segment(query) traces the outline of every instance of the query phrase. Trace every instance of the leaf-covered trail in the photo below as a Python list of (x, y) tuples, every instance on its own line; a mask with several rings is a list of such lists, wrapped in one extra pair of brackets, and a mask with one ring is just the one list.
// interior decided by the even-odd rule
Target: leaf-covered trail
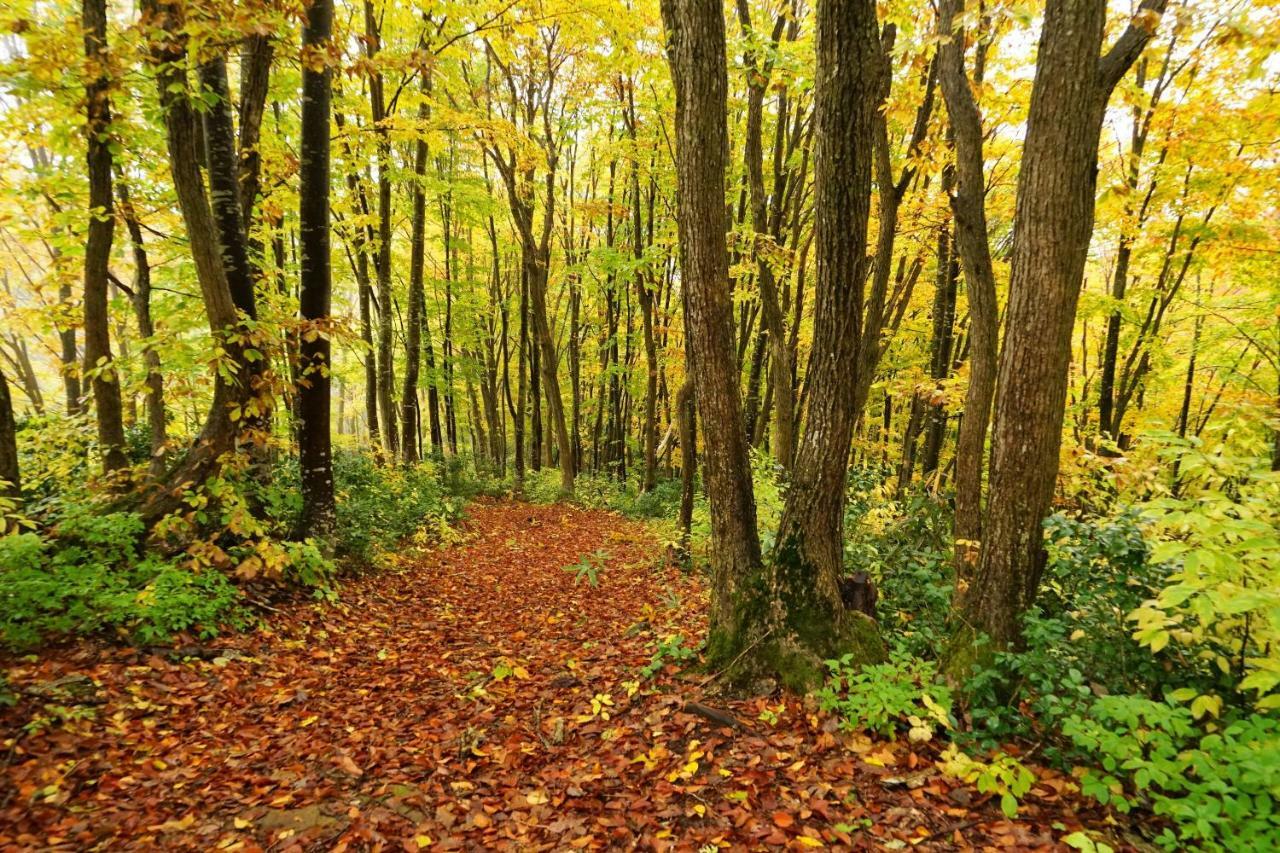
[[(661, 550), (642, 527), (603, 512), (504, 501), (472, 504), (461, 544), (400, 558), (402, 571), (378, 573), (344, 585), (339, 606), (292, 605), (260, 632), (216, 642), (217, 653), (185, 658), (146, 650), (77, 646), (9, 664), (10, 678), (25, 698), (0, 716), (8, 756), (0, 773), (0, 849), (59, 846), (209, 849), (536, 849), (733, 846), (952, 849), (957, 846), (1044, 847), (1080, 823), (1060, 796), (1062, 779), (1044, 775), (1023, 808), (1023, 821), (1006, 821), (990, 799), (938, 776), (928, 752), (841, 735), (797, 701), (715, 701), (744, 723), (736, 732), (683, 709), (686, 700), (699, 698), (700, 677), (676, 678), (673, 666), (656, 682), (636, 682), (660, 639), (680, 631), (696, 645), (706, 602), (697, 580), (663, 564)], [(562, 569), (601, 549), (609, 554), (596, 587)], [(47, 704), (63, 704), (71, 718), (26, 733), (17, 729)]]

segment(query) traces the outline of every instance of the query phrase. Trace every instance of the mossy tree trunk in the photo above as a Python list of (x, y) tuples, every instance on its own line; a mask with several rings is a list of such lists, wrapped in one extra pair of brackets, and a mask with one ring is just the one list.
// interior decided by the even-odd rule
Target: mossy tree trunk
[(838, 592), (843, 550), (842, 523), (847, 462), (856, 414), (856, 390), (862, 345), (870, 198), (877, 111), (883, 97), (886, 69), (872, 0), (824, 0), (817, 8), (817, 74), (815, 88), (815, 215), (817, 283), (805, 431), (798, 447), (776, 545), (770, 560), (741, 577), (731, 612), (713, 623), (709, 650), (713, 665), (724, 668), (729, 681), (748, 684), (758, 678), (776, 679), (789, 688), (803, 690), (821, 679), (823, 660), (849, 653), (859, 662), (880, 659), (885, 652), (873, 622), (861, 613), (846, 612)]

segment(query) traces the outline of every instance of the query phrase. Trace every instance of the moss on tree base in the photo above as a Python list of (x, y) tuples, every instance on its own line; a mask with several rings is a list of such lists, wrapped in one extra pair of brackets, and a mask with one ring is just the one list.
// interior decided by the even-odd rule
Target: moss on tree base
[(826, 674), (825, 661), (851, 654), (853, 663), (875, 663), (887, 659), (887, 651), (875, 622), (863, 613), (844, 610), (835, 584), (818, 584), (816, 568), (805, 563), (793, 541), (775, 551), (773, 562), (754, 573), (740, 584), (733, 614), (713, 626), (708, 642), (708, 667), (730, 689), (755, 693), (767, 692), (777, 685), (802, 693), (822, 683)]

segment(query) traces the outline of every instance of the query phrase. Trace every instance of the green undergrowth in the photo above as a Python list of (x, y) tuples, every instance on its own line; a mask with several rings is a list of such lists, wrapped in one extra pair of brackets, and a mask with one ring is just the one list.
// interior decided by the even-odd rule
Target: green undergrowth
[[(294, 596), (333, 599), (336, 577), (344, 571), (379, 566), (383, 554), (411, 537), (438, 538), (459, 515), (464, 500), (451, 494), (443, 467), (430, 461), (410, 468), (380, 464), (368, 454), (341, 449), (334, 456), (337, 518), (332, 537), (322, 540), (295, 537), (300, 504), (296, 462), (254, 467), (244, 459), (229, 460), (220, 473), (186, 494), (182, 511), (148, 531), (136, 513), (113, 510), (82, 461), (92, 449), (83, 424), (50, 418), (19, 431), (24, 470), (31, 471), (15, 530), (0, 538), (0, 647), (18, 652), (83, 635), (141, 644), (164, 644), (179, 634), (201, 640), (256, 624), (268, 600)], [(130, 446), (143, 462), (148, 442), (135, 441)]]

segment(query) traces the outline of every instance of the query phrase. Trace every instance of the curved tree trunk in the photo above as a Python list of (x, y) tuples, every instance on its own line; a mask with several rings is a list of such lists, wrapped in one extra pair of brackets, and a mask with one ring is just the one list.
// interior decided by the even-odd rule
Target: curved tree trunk
[(956, 604), (964, 593), (977, 560), (982, 532), (982, 495), (983, 465), (990, 408), (995, 389), (998, 322), (995, 282), (985, 212), (985, 183), (981, 118), (964, 66), (964, 32), (953, 32), (955, 18), (963, 8), (965, 0), (942, 0), (939, 7), (939, 29), (952, 36), (939, 47), (939, 80), (948, 111), (956, 158), (954, 191), (950, 199), (955, 226), (955, 245), (963, 268), (970, 311), (970, 374), (957, 441), (955, 482)]
[(186, 229), (211, 333), (220, 345), (228, 364), (214, 373), (213, 400), (203, 428), (181, 461), (168, 473), (166, 486), (147, 498), (140, 512), (148, 525), (181, 508), (184, 493), (195, 484), (203, 483), (221, 467), (223, 454), (236, 448), (240, 433), (238, 414), (249, 400), (250, 387), (242, 378), (249, 375), (250, 364), (244, 355), (245, 339), (238, 331), (237, 308), (228, 282), (214, 216), (206, 196), (201, 171), (200, 134), (184, 73), (187, 49), (182, 6), (170, 0), (145, 0), (144, 10), (165, 36), (151, 43), (151, 52), (166, 129), (170, 167), (179, 204)]

